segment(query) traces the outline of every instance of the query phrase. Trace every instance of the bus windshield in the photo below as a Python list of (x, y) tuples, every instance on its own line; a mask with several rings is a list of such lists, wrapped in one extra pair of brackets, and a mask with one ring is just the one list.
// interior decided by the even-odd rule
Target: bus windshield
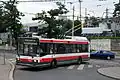
[(40, 51), (39, 47), (36, 45), (24, 45), (24, 44), (20, 46), (18, 52), (19, 50), (19, 54), (22, 54), (27, 56), (27, 55), (31, 56), (29, 55), (34, 56), (39, 55), (39, 51)]
[(21, 40), (21, 37), (18, 45), (18, 54), (22, 54), (27, 56), (27, 55), (31, 56), (29, 55), (34, 56), (39, 55), (40, 51), (39, 45), (38, 42), (39, 40), (31, 38), (32, 39), (28, 38), (22, 38)]

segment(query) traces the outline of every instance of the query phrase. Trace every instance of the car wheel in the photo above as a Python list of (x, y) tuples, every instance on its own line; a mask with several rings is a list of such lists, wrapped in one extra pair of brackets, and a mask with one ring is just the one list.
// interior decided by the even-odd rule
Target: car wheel
[(112, 58), (109, 56), (107, 56), (107, 60), (110, 60)]

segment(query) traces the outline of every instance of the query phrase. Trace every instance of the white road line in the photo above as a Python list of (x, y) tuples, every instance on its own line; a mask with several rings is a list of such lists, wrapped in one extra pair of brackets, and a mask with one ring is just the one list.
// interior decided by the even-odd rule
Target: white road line
[(76, 69), (79, 70), (83, 70), (84, 66), (84, 64), (83, 64), (79, 65), (80, 66)]
[(72, 69), (76, 66), (74, 65), (72, 65), (67, 68), (68, 69)]
[(88, 65), (88, 68), (92, 68), (94, 66), (92, 65)]
[(96, 65), (96, 67), (101, 67), (98, 65)]
[(12, 62), (16, 62), (16, 59), (7, 59)]
[(58, 69), (63, 69), (65, 67), (58, 67)]
[(11, 61), (14, 59), (7, 59)]
[(16, 62), (15, 59), (14, 61), (10, 61), (12, 62)]

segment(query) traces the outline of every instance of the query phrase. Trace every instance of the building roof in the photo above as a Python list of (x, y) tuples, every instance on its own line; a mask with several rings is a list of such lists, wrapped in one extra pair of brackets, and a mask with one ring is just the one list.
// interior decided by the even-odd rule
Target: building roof
[(104, 32), (102, 31), (112, 31), (110, 29), (106, 29), (99, 27), (90, 27), (92, 28), (88, 27), (90, 28), (82, 28), (82, 34), (100, 34)]
[(98, 33), (102, 33), (102, 32), (101, 28), (97, 27), (93, 28), (82, 28), (82, 34), (93, 34)]

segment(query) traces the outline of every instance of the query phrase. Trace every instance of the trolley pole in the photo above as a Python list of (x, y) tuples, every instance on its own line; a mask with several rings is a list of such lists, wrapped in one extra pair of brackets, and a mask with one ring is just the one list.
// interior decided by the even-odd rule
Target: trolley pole
[(72, 38), (73, 40), (74, 32), (74, 4), (73, 7), (73, 18), (72, 29)]

